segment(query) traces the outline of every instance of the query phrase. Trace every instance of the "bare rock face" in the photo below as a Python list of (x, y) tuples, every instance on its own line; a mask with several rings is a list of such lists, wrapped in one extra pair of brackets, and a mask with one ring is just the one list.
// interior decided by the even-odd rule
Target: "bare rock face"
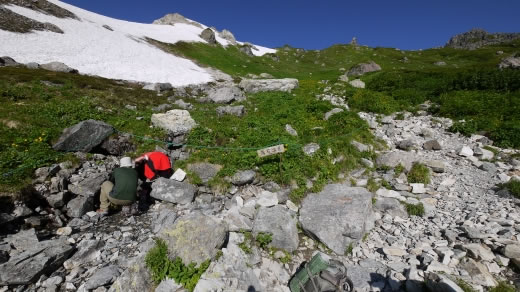
[(344, 254), (348, 246), (352, 243), (361, 240), (364, 234), (374, 226), (374, 218), (372, 208), (372, 194), (363, 188), (355, 187), (351, 187), (346, 184), (328, 184), (319, 194), (310, 194), (306, 196), (302, 203), (299, 220), (301, 225), (305, 232), (313, 237), (318, 239), (337, 254)]
[(62, 135), (53, 147), (56, 150), (61, 151), (76, 152), (74, 151), (88, 152), (100, 144), (109, 136), (114, 132), (113, 127), (103, 122), (94, 120), (86, 120), (64, 130)]
[(154, 21), (153, 20), (153, 24), (166, 25), (175, 25), (176, 23), (180, 23), (189, 24), (197, 27), (202, 28), (202, 24), (186, 19), (185, 17), (178, 13), (169, 13), (171, 14), (167, 14), (161, 18)]
[(16, 62), (13, 58), (6, 56), (2, 56), (4, 57), (0, 57), (0, 67), (7, 66), (16, 66), (20, 65), (20, 64)]
[(40, 65), (40, 68), (47, 70), (56, 72), (71, 73), (78, 73), (78, 70), (72, 68), (61, 62), (51, 62), (49, 63)]
[(178, 110), (174, 109), (176, 110), (171, 110), (165, 113), (157, 114), (153, 114), (151, 118), (151, 123), (155, 126), (169, 131), (175, 135), (182, 135), (187, 133), (198, 124), (194, 121), (191, 117), (190, 113), (185, 110)]
[(368, 63), (362, 63), (357, 65), (352, 68), (347, 72), (347, 76), (361, 76), (367, 73), (372, 72), (378, 71), (382, 70), (380, 65), (376, 64), (376, 63), (372, 61)]
[(28, 33), (34, 30), (41, 31), (50, 31), (61, 34), (64, 33), (60, 28), (53, 24), (47, 22), (45, 23), (40, 22), (16, 13), (4, 7), (0, 7), (0, 29), (3, 30), (20, 33)]
[(201, 32), (200, 37), (206, 41), (210, 44), (212, 44), (212, 45), (217, 43), (214, 31), (210, 28), (206, 28)]
[(224, 29), (219, 34), (220, 37), (228, 41), (232, 44), (236, 44), (236, 40), (232, 32), (228, 30)]
[(499, 69), (503, 69), (508, 68), (516, 69), (520, 68), (520, 56), (511, 56), (509, 57), (504, 59), (498, 64)]
[(460, 49), (467, 49), (472, 50), (477, 49), (483, 46), (505, 43), (515, 40), (520, 38), (520, 33), (493, 33), (491, 34), (486, 31), (482, 29), (473, 29), (467, 32), (453, 36), (447, 43), (445, 47)]

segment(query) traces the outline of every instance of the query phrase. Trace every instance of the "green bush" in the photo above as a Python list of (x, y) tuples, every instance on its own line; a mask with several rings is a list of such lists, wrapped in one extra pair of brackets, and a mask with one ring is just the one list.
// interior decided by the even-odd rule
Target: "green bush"
[(409, 171), (407, 175), (408, 181), (410, 183), (418, 183), (429, 184), (430, 182), (430, 172), (428, 167), (423, 164), (419, 163), (414, 163), (410, 171)]
[(504, 281), (500, 281), (497, 286), (490, 289), (489, 292), (512, 292), (519, 291), (514, 287), (516, 286), (511, 285)]
[(256, 241), (260, 247), (265, 249), (269, 244), (272, 240), (272, 234), (269, 233), (259, 232), (256, 237)]
[(146, 265), (150, 270), (153, 280), (157, 285), (166, 278), (174, 279), (176, 283), (183, 285), (183, 287), (189, 291), (193, 291), (202, 274), (204, 273), (209, 266), (210, 262), (209, 259), (198, 266), (194, 263), (190, 263), (187, 267), (178, 256), (173, 260), (168, 259), (168, 248), (165, 242), (160, 239), (156, 239), (156, 245), (147, 253), (145, 260)]
[(417, 204), (413, 204), (405, 203), (406, 208), (407, 212), (410, 216), (423, 216), (425, 212), (424, 207), (425, 206), (421, 203)]
[(398, 103), (390, 96), (384, 93), (376, 92), (368, 90), (358, 90), (349, 100), (349, 105), (358, 110), (363, 111), (383, 114), (387, 115), (399, 110), (400, 108)]
[(499, 185), (503, 188), (506, 188), (511, 194), (512, 195), (518, 198), (520, 198), (520, 181), (514, 180), (510, 180), (509, 182)]

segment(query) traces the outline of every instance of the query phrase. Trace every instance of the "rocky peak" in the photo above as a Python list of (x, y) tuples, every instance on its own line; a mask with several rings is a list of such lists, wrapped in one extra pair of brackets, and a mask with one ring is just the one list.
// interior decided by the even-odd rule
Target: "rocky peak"
[(460, 49), (468, 49), (472, 50), (484, 46), (505, 43), (513, 41), (520, 38), (520, 33), (489, 33), (482, 29), (475, 28), (467, 32), (453, 36), (447, 43), (445, 47)]
[(193, 25), (197, 27), (202, 28), (202, 24), (187, 19), (182, 15), (178, 13), (170, 13), (168, 14), (167, 14), (161, 18), (154, 21), (153, 20), (153, 24), (168, 25), (174, 25), (177, 23), (181, 23)]

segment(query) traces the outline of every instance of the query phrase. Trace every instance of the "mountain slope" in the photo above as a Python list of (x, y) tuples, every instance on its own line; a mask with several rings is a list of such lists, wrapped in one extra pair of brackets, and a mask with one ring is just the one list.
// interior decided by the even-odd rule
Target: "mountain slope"
[[(205, 69), (188, 60), (167, 53), (148, 43), (145, 38), (153, 39), (167, 43), (175, 43), (179, 41), (192, 42), (205, 42), (199, 35), (206, 26), (177, 23), (173, 26), (169, 25), (145, 24), (131, 22), (114, 19), (90, 12), (55, 0), (50, 2), (71, 12), (76, 15), (78, 19), (68, 18), (61, 18), (38, 11), (15, 5), (4, 5), (5, 8), (17, 14), (42, 23), (49, 23), (54, 25), (64, 32), (63, 34), (49, 31), (34, 31), (30, 33), (18, 33), (0, 30), (0, 55), (10, 56), (19, 62), (32, 62), (45, 63), (55, 61), (59, 61), (77, 69), (82, 73), (95, 75), (115, 79), (132, 80), (146, 82), (169, 82), (175, 86), (209, 82), (214, 79)], [(225, 39), (216, 34), (216, 41), (225, 46), (231, 44)], [(255, 53), (261, 55), (275, 50), (260, 47)]]

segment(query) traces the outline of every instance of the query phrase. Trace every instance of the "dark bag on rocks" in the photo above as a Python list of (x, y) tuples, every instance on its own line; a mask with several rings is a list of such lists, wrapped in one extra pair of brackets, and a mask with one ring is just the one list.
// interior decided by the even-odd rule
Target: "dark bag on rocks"
[(305, 264), (293, 277), (290, 281), (289, 285), (291, 292), (349, 292), (353, 291), (353, 285), (351, 280), (347, 276), (347, 271), (345, 266), (341, 262), (332, 259), (328, 256), (320, 252), (317, 252), (308, 263)]

